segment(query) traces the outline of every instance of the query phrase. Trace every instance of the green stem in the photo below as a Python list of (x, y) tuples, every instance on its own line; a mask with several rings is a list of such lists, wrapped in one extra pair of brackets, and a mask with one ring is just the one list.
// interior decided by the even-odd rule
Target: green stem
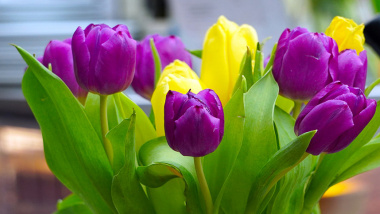
[(194, 163), (197, 175), (201, 190), (206, 206), (207, 214), (212, 214), (213, 210), (213, 204), (211, 196), (207, 182), (205, 178), (201, 161), (201, 157), (194, 157)]
[(100, 97), (100, 118), (102, 134), (103, 144), (105, 150), (109, 160), (109, 161), (112, 167), (113, 163), (113, 151), (112, 146), (110, 142), (106, 137), (106, 133), (107, 134), (109, 130), (107, 116), (107, 95), (99, 95)]
[(303, 102), (295, 101), (294, 101), (293, 116), (294, 119), (296, 120), (301, 111), (302, 103)]

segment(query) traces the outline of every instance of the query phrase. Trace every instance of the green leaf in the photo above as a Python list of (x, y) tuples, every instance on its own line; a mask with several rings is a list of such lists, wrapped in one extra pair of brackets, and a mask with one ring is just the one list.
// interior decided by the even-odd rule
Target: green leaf
[(74, 204), (74, 205), (67, 207), (66, 207), (63, 209), (59, 210), (53, 213), (56, 214), (93, 214), (93, 213), (86, 205), (82, 204)]
[[(305, 192), (306, 186), (310, 178), (311, 173), (314, 166), (315, 165), (313, 156), (309, 156), (287, 173), (285, 175), (279, 182), (281, 182), (281, 187), (277, 192), (270, 206), (271, 213), (285, 213), (289, 214), (298, 213), (302, 210), (303, 204), (303, 200)], [(290, 142), (296, 138), (294, 131), (294, 125), (295, 121), (289, 114), (285, 112), (280, 108), (276, 107), (274, 113), (274, 121), (277, 127), (279, 143), (281, 148), (285, 147)]]
[(273, 46), (271, 54), (270, 59), (267, 64), (264, 70), (264, 75), (272, 68), (276, 52), (277, 48), (277, 43)]
[(154, 213), (154, 210), (143, 189), (138, 179), (136, 172), (136, 163), (135, 140), (135, 132), (136, 114), (132, 114), (130, 119), (126, 119), (109, 133), (110, 134), (110, 138), (119, 141), (124, 142), (125, 160), (125, 164), (114, 177), (112, 183), (112, 198), (118, 213), (122, 214), (133, 213), (139, 213), (143, 214)]
[(58, 200), (57, 206), (57, 210), (61, 210), (74, 205), (79, 204), (84, 204), (83, 200), (81, 198), (74, 194), (71, 194), (62, 200)]
[[(175, 194), (167, 191), (165, 195), (158, 194), (159, 197), (164, 197), (169, 201), (174, 197), (183, 197), (183, 193), (186, 196), (186, 208), (189, 213), (202, 213), (203, 202), (200, 200), (198, 182), (194, 166), (194, 161), (192, 157), (184, 156), (170, 148), (167, 143), (165, 137), (159, 137), (148, 142), (141, 147), (140, 152), (140, 161), (144, 167), (139, 167), (137, 171), (141, 182), (148, 187), (157, 187), (159, 183), (163, 184), (176, 176), (184, 179), (186, 187), (184, 192), (180, 193), (176, 191)], [(177, 209), (185, 204), (185, 200), (173, 207)], [(168, 205), (163, 204), (159, 209), (163, 207), (168, 207)], [(173, 213), (173, 210), (168, 210), (168, 213)], [(176, 188), (181, 189), (181, 185)], [(149, 193), (150, 188), (148, 188), (148, 195)], [(171, 201), (166, 203), (172, 203)], [(147, 176), (149, 177), (142, 177)]]
[[(255, 62), (253, 76), (253, 83), (255, 83), (262, 77), (264, 69), (264, 67), (263, 63), (264, 57), (260, 47), (260, 43), (258, 41), (255, 57)], [(250, 84), (249, 88), (251, 86)]]
[(95, 130), (87, 118), (82, 105), (76, 99), (63, 81), (46, 68), (40, 63), (30, 54), (20, 47), (15, 46), (30, 68), (25, 73), (22, 82), (22, 89), (25, 97), (30, 107), (40, 126), (44, 141), (44, 147), (45, 157), (48, 165), (51, 170), (58, 179), (75, 194), (82, 198), (86, 205), (90, 207), (93, 212), (100, 213), (112, 213), (116, 211), (112, 202), (110, 189), (112, 178), (112, 170), (103, 147), (102, 143)]
[(154, 61), (155, 73), (154, 89), (155, 88), (160, 77), (162, 68), (160, 57), (159, 55), (153, 39), (154, 38), (150, 38), (150, 46), (151, 48)]
[(343, 166), (339, 173), (339, 177), (334, 180), (330, 186), (345, 180), (354, 176), (370, 170), (380, 167), (380, 139), (379, 138), (372, 140), (375, 142), (371, 142), (364, 146), (357, 151), (354, 156), (350, 157), (347, 161)]
[(233, 166), (241, 147), (243, 136), (244, 119), (245, 115), (244, 108), (243, 91), (240, 87), (235, 93), (227, 104), (224, 108), (225, 128), (224, 136), (218, 148), (212, 153), (204, 157), (204, 166), (203, 166), (205, 175), (213, 200), (215, 201), (225, 181)]
[(233, 90), (233, 94), (238, 90), (241, 85), (242, 80), (242, 76), (244, 76), (246, 80), (247, 89), (249, 89), (254, 83), (254, 78), (252, 72), (252, 56), (251, 52), (247, 46), (247, 50), (242, 59), (240, 66), (240, 73), (239, 77), (238, 77)]
[(380, 109), (378, 101), (375, 115), (369, 123), (364, 129), (348, 147), (341, 151), (333, 154), (326, 155), (314, 175), (313, 179), (312, 179), (307, 192), (305, 196), (304, 211), (309, 213), (318, 202), (326, 190), (330, 187), (333, 182), (339, 176), (338, 174), (340, 170), (344, 165), (349, 158), (355, 155), (355, 152), (359, 150), (362, 146), (369, 142), (374, 135), (378, 129), (380, 125)]
[(246, 212), (251, 213), (257, 213), (258, 210), (263, 198), (266, 196), (269, 191), (285, 174), (296, 166), (307, 157), (306, 149), (307, 149), (311, 139), (314, 135), (316, 131), (312, 131), (303, 134), (299, 136), (294, 140), (278, 151), (268, 162), (259, 173), (258, 177), (252, 187), (251, 193)]
[(244, 134), (241, 148), (231, 172), (224, 185), (224, 193), (221, 200), (222, 209), (227, 213), (244, 213), (248, 200), (251, 188), (260, 171), (268, 161), (277, 151), (277, 145), (276, 136), (273, 123), (273, 111), (278, 93), (278, 87), (273, 77), (271, 72), (269, 72), (249, 89), (244, 97), (245, 121), (243, 130)]
[(365, 90), (365, 95), (367, 98), (375, 86), (379, 84), (380, 82), (380, 78), (379, 78), (376, 80), (368, 86)]
[[(117, 93), (112, 95), (108, 96), (107, 103), (107, 113), (109, 126), (110, 130), (116, 126), (122, 121), (130, 116), (135, 110), (136, 114), (136, 151), (139, 151), (139, 148), (146, 142), (156, 137), (156, 132), (151, 123), (149, 119), (141, 108), (127, 97), (124, 93)], [(100, 102), (99, 96), (94, 94), (89, 93), (86, 102), (85, 107), (85, 111), (87, 115), (93, 126), (97, 132), (100, 139), (101, 139), (100, 114), (99, 106)]]
[(284, 97), (280, 95), (278, 95), (276, 102), (276, 106), (277, 106), (289, 114), (293, 109), (294, 105), (294, 101), (290, 99)]
[(189, 53), (201, 59), (202, 59), (202, 50), (187, 50)]
[(148, 195), (154, 207), (157, 214), (166, 214), (170, 213), (181, 214), (187, 214), (186, 208), (185, 204), (186, 198), (184, 194), (186, 186), (184, 180), (179, 177), (172, 179), (167, 182), (162, 186), (157, 188), (147, 188)]

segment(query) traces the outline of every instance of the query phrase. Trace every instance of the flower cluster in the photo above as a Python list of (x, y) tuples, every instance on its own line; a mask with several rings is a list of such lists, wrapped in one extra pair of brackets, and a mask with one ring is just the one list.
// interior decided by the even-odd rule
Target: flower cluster
[[(378, 147), (378, 138), (371, 139), (380, 125), (376, 101), (366, 97), (373, 87), (365, 88), (367, 72), (367, 53), (364, 49), (363, 26), (343, 17), (335, 17), (324, 33), (313, 32), (301, 27), (284, 30), (270, 56), (265, 59), (254, 27), (244, 24), (239, 26), (222, 15), (206, 32), (202, 50), (197, 52), (202, 61), (200, 76), (192, 69), (191, 53), (177, 36), (148, 35), (141, 41), (134, 41), (126, 25), (108, 26), (104, 24), (90, 24), (84, 30), (79, 26), (71, 38), (61, 41), (53, 40), (47, 46), (42, 58), (36, 59), (21, 48), (16, 46), (28, 65), (23, 81), (24, 94), (41, 127), (44, 138), (45, 152), (49, 166), (58, 178), (75, 194), (68, 200), (76, 206), (67, 205), (71, 212), (120, 213), (263, 213), (317, 213), (319, 199), (329, 186), (380, 165), (380, 157), (359, 159)], [(151, 101), (152, 109), (149, 117), (123, 93), (131, 84), (137, 94)], [(180, 178), (186, 182), (168, 182), (174, 178)]]

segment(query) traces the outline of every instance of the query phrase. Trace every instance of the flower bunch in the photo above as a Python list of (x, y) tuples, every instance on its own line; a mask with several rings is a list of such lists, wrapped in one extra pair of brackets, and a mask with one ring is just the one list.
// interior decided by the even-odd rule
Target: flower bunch
[[(42, 59), (38, 60), (19, 46), (15, 46), (28, 65), (22, 83), (23, 93), (42, 130), (46, 160), (53, 174), (74, 193), (58, 203), (57, 213), (249, 213), (297, 214), (318, 213), (318, 203), (324, 192), (332, 185), (363, 172), (380, 166), (380, 157), (372, 154), (380, 151), (379, 139), (373, 137), (380, 125), (380, 120), (376, 101), (367, 97), (373, 85), (366, 89), (367, 57), (364, 48), (363, 26), (341, 17), (334, 18), (324, 34), (311, 32), (304, 28), (285, 29), (269, 57), (265, 61), (255, 28), (245, 24), (240, 26), (222, 16), (205, 34), (203, 50), (188, 52), (179, 38), (174, 36), (149, 35), (141, 41), (135, 41), (125, 25), (110, 27), (104, 24), (91, 24), (83, 30), (80, 26), (69, 40), (49, 42)], [(151, 101), (152, 110), (149, 116), (122, 92), (131, 85), (137, 93)], [(200, 77), (193, 71), (190, 52), (202, 58)]]

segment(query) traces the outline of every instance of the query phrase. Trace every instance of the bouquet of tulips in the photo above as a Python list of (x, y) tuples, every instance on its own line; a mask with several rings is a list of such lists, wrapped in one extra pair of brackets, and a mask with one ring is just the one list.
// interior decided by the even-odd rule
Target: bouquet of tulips
[[(73, 193), (58, 203), (56, 213), (156, 213), (160, 214), (203, 213), (305, 214), (320, 213), (318, 202), (328, 187), (358, 174), (380, 166), (380, 138), (374, 136), (380, 124), (380, 117), (376, 101), (367, 98), (375, 83), (365, 89), (367, 58), (364, 48), (363, 26), (343, 17), (335, 17), (325, 33), (313, 33), (304, 28), (285, 29), (269, 57), (265, 59), (255, 28), (248, 25), (238, 25), (222, 16), (207, 32), (202, 50), (188, 51), (178, 37), (151, 35), (139, 42), (133, 40), (126, 25), (118, 25), (112, 28), (104, 24), (87, 26), (84, 30), (79, 26), (71, 38), (63, 41), (50, 41), (42, 58), (36, 58), (20, 47), (15, 46), (28, 66), (22, 81), (23, 93), (41, 128), (47, 164), (58, 179)], [(131, 84), (138, 94), (151, 101), (152, 110), (149, 117), (122, 92)], [(199, 78), (192, 69), (191, 54), (203, 59)]]

